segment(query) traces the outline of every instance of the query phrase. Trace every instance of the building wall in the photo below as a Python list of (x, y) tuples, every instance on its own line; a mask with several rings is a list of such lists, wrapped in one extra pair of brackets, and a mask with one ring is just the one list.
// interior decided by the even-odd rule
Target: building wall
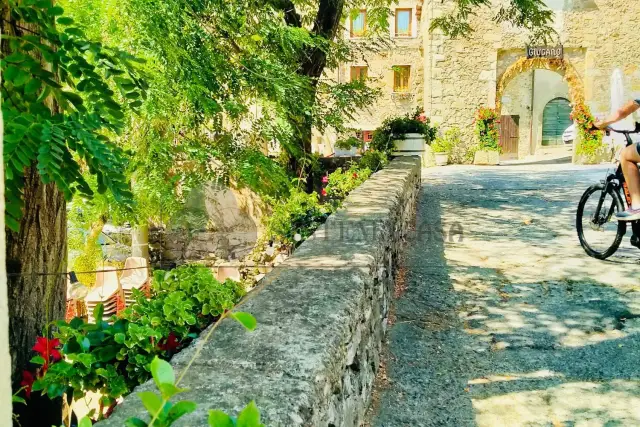
[[(471, 39), (451, 40), (438, 32), (430, 33), (426, 31), (431, 19), (449, 11), (452, 3), (438, 0), (424, 0), (422, 30), (425, 56), (424, 106), (428, 114), (444, 128), (459, 127), (465, 138), (473, 138), (473, 114), (480, 105), (495, 106), (495, 90), (501, 74), (520, 57), (524, 56), (528, 38), (526, 33), (507, 24), (497, 25), (491, 19), (498, 7), (505, 2), (496, 0), (491, 8), (480, 8), (477, 15), (471, 18), (471, 25), (477, 30)], [(624, 0), (550, 0), (546, 2), (555, 12), (554, 28), (560, 33), (560, 42), (565, 46), (565, 57), (573, 66), (580, 76), (584, 87), (585, 99), (594, 114), (599, 115), (609, 113), (611, 73), (617, 68), (621, 68), (625, 76), (626, 92), (629, 98), (640, 93), (640, 65), (637, 54), (640, 43), (636, 29), (630, 23), (640, 21), (640, 2)], [(510, 97), (526, 100), (526, 95), (514, 93), (530, 91), (530, 84), (525, 73), (509, 85)], [(534, 141), (540, 141), (540, 113), (534, 115)], [(520, 147), (520, 157), (528, 153), (528, 147)], [(521, 121), (521, 137), (525, 127)], [(539, 107), (537, 100), (534, 110)], [(507, 108), (515, 109), (513, 104)]]
[[(374, 102), (365, 109), (355, 114), (353, 121), (347, 123), (347, 127), (358, 130), (373, 130), (380, 126), (384, 119), (413, 112), (419, 106), (424, 105), (423, 92), (424, 75), (420, 20), (419, 0), (402, 0), (392, 6), (393, 9), (412, 9), (412, 35), (408, 37), (395, 37), (395, 19), (392, 15), (388, 20), (389, 30), (388, 46), (378, 51), (367, 53), (360, 59), (350, 62), (341, 64), (335, 69), (327, 70), (326, 75), (327, 79), (342, 83), (350, 81), (351, 66), (367, 66), (371, 86), (381, 89), (382, 95)], [(323, 132), (314, 129), (313, 150), (323, 155), (330, 155), (336, 151), (333, 145), (339, 136), (330, 130)], [(407, 65), (411, 66), (410, 77), (410, 89), (407, 94), (394, 94), (394, 77), (393, 66)], [(366, 41), (350, 37), (348, 21), (342, 37), (349, 39), (351, 43), (366, 43)]]

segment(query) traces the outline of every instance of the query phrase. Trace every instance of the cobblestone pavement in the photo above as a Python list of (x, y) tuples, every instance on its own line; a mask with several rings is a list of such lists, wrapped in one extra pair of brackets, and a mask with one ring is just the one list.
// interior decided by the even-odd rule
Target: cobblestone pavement
[(630, 247), (628, 234), (619, 253), (606, 262), (588, 258), (578, 243), (574, 225), (576, 206), (585, 188), (604, 177), (605, 167), (577, 167), (569, 165), (540, 166), (448, 167), (425, 170), (415, 236), (408, 245), (406, 257), (406, 291), (395, 303), (396, 319), (388, 334), (389, 358), (387, 365), (388, 384), (382, 389), (371, 425), (376, 427), (461, 426), (640, 426), (640, 251)]

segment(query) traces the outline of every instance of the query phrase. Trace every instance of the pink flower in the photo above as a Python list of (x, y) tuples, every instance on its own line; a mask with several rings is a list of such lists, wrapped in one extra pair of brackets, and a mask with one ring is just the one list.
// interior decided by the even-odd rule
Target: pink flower
[(328, 183), (329, 180), (327, 175), (324, 175), (322, 178), (322, 183), (324, 184)]
[(425, 114), (426, 113), (421, 113), (415, 118), (419, 121), (423, 123), (425, 123), (427, 122), (427, 118)]

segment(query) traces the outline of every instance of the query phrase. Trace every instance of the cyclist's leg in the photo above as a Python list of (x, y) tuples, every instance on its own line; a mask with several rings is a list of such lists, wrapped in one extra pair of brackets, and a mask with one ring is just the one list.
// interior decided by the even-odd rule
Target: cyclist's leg
[(626, 212), (617, 214), (618, 219), (627, 220), (636, 220), (640, 219), (640, 172), (637, 165), (640, 164), (640, 144), (634, 144), (631, 146), (627, 147), (622, 151), (620, 159), (623, 172), (628, 186), (632, 201), (632, 205)]

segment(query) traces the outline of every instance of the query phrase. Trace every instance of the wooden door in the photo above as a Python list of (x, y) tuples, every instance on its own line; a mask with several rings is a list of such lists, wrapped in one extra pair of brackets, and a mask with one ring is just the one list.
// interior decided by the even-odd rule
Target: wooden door
[(519, 133), (519, 115), (501, 115), (500, 130), (500, 141), (502, 148), (502, 154), (506, 157), (517, 157), (518, 153)]

